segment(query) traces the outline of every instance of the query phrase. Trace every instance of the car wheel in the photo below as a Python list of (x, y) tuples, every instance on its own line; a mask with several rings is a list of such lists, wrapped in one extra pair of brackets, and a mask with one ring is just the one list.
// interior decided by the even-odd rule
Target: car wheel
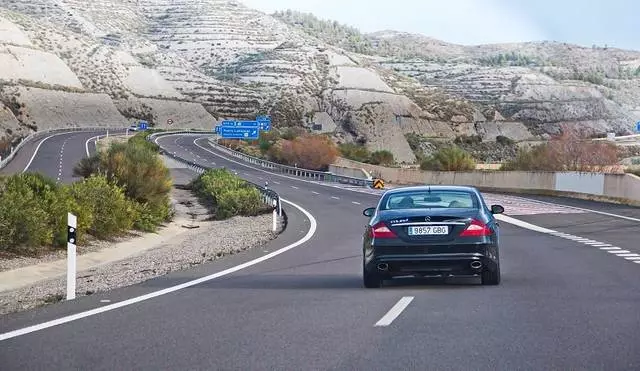
[(486, 269), (482, 272), (481, 277), (482, 285), (499, 285), (501, 278), (500, 270), (500, 266), (499, 262), (498, 262), (494, 271)]
[(374, 273), (369, 273), (364, 267), (364, 263), (363, 266), (363, 283), (365, 288), (380, 288), (382, 285), (382, 281), (381, 277)]

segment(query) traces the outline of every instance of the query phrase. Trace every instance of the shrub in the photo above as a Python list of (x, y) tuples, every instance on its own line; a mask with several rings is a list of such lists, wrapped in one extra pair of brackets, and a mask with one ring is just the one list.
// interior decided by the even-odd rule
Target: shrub
[(475, 169), (475, 161), (469, 153), (456, 146), (452, 146), (441, 149), (421, 162), (420, 168), (423, 170), (442, 171), (467, 171)]
[(157, 226), (171, 217), (171, 211), (169, 203), (169, 195), (172, 185), (170, 173), (159, 156), (156, 147), (145, 140), (143, 135), (138, 134), (125, 143), (115, 143), (110, 146), (107, 151), (96, 154), (92, 157), (83, 159), (74, 169), (74, 174), (87, 178), (92, 175), (99, 174), (104, 175), (112, 182), (123, 188), (126, 196), (137, 203), (136, 209), (140, 214), (134, 226), (137, 229), (145, 231), (153, 231)]
[(130, 138), (129, 137), (128, 143), (137, 146), (145, 147), (154, 152), (159, 152), (160, 148), (157, 144), (150, 142), (146, 139), (151, 133), (147, 131), (143, 131), (136, 134)]
[(381, 150), (371, 153), (371, 154), (368, 162), (375, 165), (389, 166), (394, 164), (395, 160), (393, 155), (394, 154), (387, 150)]
[(36, 173), (26, 173), (11, 176), (2, 180), (2, 186), (0, 192), (0, 223), (3, 232), (0, 237), (0, 246), (15, 250), (24, 250), (24, 248), (36, 248), (47, 245), (62, 246), (66, 245), (67, 213), (71, 212), (77, 216), (80, 242), (84, 240), (86, 231), (91, 219), (90, 213), (79, 206), (70, 193), (68, 186), (59, 186), (51, 179)]
[(339, 151), (341, 156), (354, 161), (363, 162), (367, 162), (370, 158), (371, 154), (365, 146), (351, 143), (345, 143), (339, 145)]
[(225, 169), (208, 169), (191, 183), (192, 189), (199, 197), (211, 204), (217, 219), (225, 219), (236, 215), (249, 216), (256, 215), (263, 211), (262, 201), (260, 192), (250, 184)]
[(71, 186), (71, 191), (80, 206), (91, 213), (92, 217), (89, 233), (94, 236), (101, 239), (108, 238), (119, 234), (132, 228), (134, 224), (134, 220), (138, 217), (135, 204), (126, 198), (124, 191), (115, 184), (109, 181), (106, 177), (98, 175), (93, 175), (88, 178), (76, 183)]
[(303, 168), (322, 171), (326, 170), (336, 159), (338, 155), (338, 150), (333, 142), (327, 137), (323, 135), (304, 135), (295, 138), (294, 140), (280, 140), (269, 150), (269, 158), (273, 161), (292, 166), (294, 165)]
[(554, 137), (547, 143), (528, 149), (520, 150), (514, 160), (502, 165), (502, 170), (541, 171), (601, 171), (604, 167), (618, 164), (618, 148), (612, 143), (605, 141), (593, 141), (589, 139), (575, 128), (564, 126), (560, 135)]

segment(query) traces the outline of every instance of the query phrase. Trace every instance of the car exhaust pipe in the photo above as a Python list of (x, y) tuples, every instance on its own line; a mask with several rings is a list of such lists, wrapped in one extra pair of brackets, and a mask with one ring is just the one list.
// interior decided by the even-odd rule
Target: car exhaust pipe
[(388, 269), (388, 264), (386, 263), (381, 263), (377, 265), (377, 268), (382, 271), (387, 271)]
[(482, 267), (482, 263), (479, 261), (472, 261), (470, 264), (471, 268), (476, 269), (480, 269)]

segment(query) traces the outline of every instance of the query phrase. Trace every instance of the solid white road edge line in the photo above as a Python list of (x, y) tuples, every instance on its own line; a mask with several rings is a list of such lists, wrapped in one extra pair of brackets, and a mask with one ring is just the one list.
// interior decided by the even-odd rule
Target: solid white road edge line
[(213, 274), (178, 285), (157, 291), (98, 308), (63, 317), (39, 324), (0, 334), (0, 341), (9, 339), (63, 324), (117, 309), (171, 293), (209, 281), (235, 272), (257, 264), (275, 257), (296, 247), (306, 242), (312, 238), (316, 231), (317, 227), (317, 222), (313, 215), (299, 205), (284, 199), (280, 199), (284, 202), (300, 210), (310, 220), (310, 227), (306, 235), (299, 240), (289, 245), (274, 251), (266, 255), (227, 269)]
[(76, 133), (74, 132), (66, 132), (62, 133), (59, 133), (48, 136), (41, 140), (36, 147), (32, 155), (32, 156), (26, 166), (22, 172), (24, 173), (27, 172), (32, 163), (37, 155), (38, 152), (42, 144), (47, 140), (53, 137), (72, 133)]
[(378, 322), (373, 326), (378, 327), (382, 327), (389, 326), (406, 308), (413, 300), (415, 298), (412, 296), (407, 296), (401, 298)]

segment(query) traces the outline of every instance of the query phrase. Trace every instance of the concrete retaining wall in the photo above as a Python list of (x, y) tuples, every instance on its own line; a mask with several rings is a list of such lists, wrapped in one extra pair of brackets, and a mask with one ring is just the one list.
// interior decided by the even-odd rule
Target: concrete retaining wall
[[(475, 186), (481, 189), (513, 192), (534, 193), (573, 197), (630, 204), (640, 205), (640, 177), (630, 174), (613, 174), (566, 172), (486, 171), (454, 172), (442, 172), (424, 171), (417, 169), (389, 168), (361, 163), (357, 163), (357, 169), (362, 168), (376, 176), (381, 177), (388, 184), (408, 185), (415, 184), (444, 184), (467, 185)], [(347, 162), (340, 160), (340, 166), (331, 164), (329, 171), (340, 175), (344, 172), (352, 173), (354, 169), (343, 165)]]

